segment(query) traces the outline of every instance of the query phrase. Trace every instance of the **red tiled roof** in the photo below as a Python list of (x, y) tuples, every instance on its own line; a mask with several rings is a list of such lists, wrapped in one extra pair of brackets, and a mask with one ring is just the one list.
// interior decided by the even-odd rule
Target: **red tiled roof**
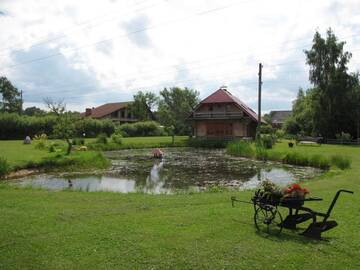
[(220, 88), (212, 94), (200, 102), (200, 104), (217, 103), (234, 103), (237, 105), (247, 113), (251, 118), (257, 122), (258, 120), (258, 116), (256, 112), (254, 111), (243, 102), (239, 99), (231, 94), (230, 92), (223, 88)]
[[(118, 102), (116, 103), (108, 103), (95, 108), (91, 109), (91, 114), (87, 116), (94, 118), (101, 118), (112, 113), (121, 109), (128, 106), (132, 102)], [(80, 115), (85, 116), (85, 112)]]

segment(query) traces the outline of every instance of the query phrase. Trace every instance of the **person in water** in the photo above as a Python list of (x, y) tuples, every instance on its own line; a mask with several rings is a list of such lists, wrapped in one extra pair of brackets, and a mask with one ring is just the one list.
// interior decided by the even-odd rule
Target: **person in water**
[(152, 153), (154, 158), (161, 158), (159, 159), (163, 158), (163, 152), (158, 148), (154, 149), (153, 149)]

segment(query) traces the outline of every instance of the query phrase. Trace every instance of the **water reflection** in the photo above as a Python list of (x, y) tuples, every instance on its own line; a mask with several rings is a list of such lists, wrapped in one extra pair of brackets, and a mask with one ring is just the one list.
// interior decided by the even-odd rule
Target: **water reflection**
[(39, 175), (20, 179), (19, 184), (25, 186), (29, 185), (42, 188), (58, 190), (63, 189), (87, 191), (109, 191), (126, 193), (130, 192), (161, 193), (171, 193), (177, 190), (198, 190), (217, 185), (234, 188), (255, 188), (261, 180), (268, 179), (280, 185), (285, 185), (290, 182), (309, 178), (322, 172), (315, 169), (298, 167), (248, 160), (229, 156), (220, 150), (166, 149), (165, 160), (153, 160), (147, 150), (129, 150), (113, 152), (107, 154), (112, 161), (113, 166), (111, 170), (99, 175)]

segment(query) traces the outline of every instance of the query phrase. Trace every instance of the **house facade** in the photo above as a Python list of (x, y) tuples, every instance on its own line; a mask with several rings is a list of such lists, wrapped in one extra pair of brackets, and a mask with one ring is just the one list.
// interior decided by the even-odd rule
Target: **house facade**
[(231, 94), (224, 86), (206, 98), (199, 103), (188, 119), (192, 122), (193, 134), (196, 137), (219, 138), (230, 138), (255, 137), (258, 120), (257, 114), (249, 107), (236, 97)]
[(85, 117), (90, 117), (96, 119), (109, 119), (119, 124), (136, 122), (137, 120), (134, 116), (129, 107), (129, 105), (133, 102), (119, 102), (115, 103), (109, 103), (99, 106), (100, 107), (86, 108), (86, 109), (85, 113), (80, 114)]

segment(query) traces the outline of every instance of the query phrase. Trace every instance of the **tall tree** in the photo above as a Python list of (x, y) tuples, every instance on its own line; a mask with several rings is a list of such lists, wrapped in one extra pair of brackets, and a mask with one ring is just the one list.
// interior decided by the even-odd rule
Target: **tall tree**
[(199, 92), (192, 89), (186, 88), (173, 87), (168, 89), (164, 88), (160, 93), (161, 98), (159, 103), (158, 112), (159, 119), (160, 123), (168, 127), (173, 126), (175, 134), (191, 134), (191, 128), (187, 122), (187, 119), (192, 111), (199, 102)]
[(158, 102), (158, 98), (154, 93), (150, 92), (145, 92), (139, 91), (132, 97), (134, 98), (134, 102), (130, 105), (130, 109), (136, 118), (140, 120), (155, 120), (154, 110)]
[(61, 101), (56, 102), (48, 98), (44, 100), (46, 105), (50, 110), (50, 112), (57, 116), (57, 122), (54, 127), (53, 133), (55, 137), (65, 140), (68, 146), (66, 154), (69, 155), (72, 149), (72, 139), (76, 132), (76, 127), (75, 125), (76, 119), (73, 113), (66, 111), (66, 104)]
[(314, 36), (312, 49), (305, 51), (307, 64), (310, 66), (309, 78), (311, 83), (315, 86), (313, 94), (317, 99), (312, 109), (314, 114), (313, 121), (315, 131), (327, 137), (334, 137), (336, 133), (344, 132), (355, 133), (355, 124), (351, 115), (357, 110), (349, 102), (349, 97), (355, 88), (359, 83), (358, 74), (348, 74), (348, 69), (347, 65), (351, 57), (351, 53), (343, 51), (345, 42), (339, 42), (337, 38), (329, 28), (325, 38), (321, 37), (320, 33), (316, 32)]
[(22, 104), (21, 95), (17, 88), (13, 86), (11, 82), (5, 77), (0, 77), (0, 93), (2, 96), (2, 101), (0, 101), (0, 109), (1, 111), (10, 112), (14, 112), (21, 113), (22, 108)]

